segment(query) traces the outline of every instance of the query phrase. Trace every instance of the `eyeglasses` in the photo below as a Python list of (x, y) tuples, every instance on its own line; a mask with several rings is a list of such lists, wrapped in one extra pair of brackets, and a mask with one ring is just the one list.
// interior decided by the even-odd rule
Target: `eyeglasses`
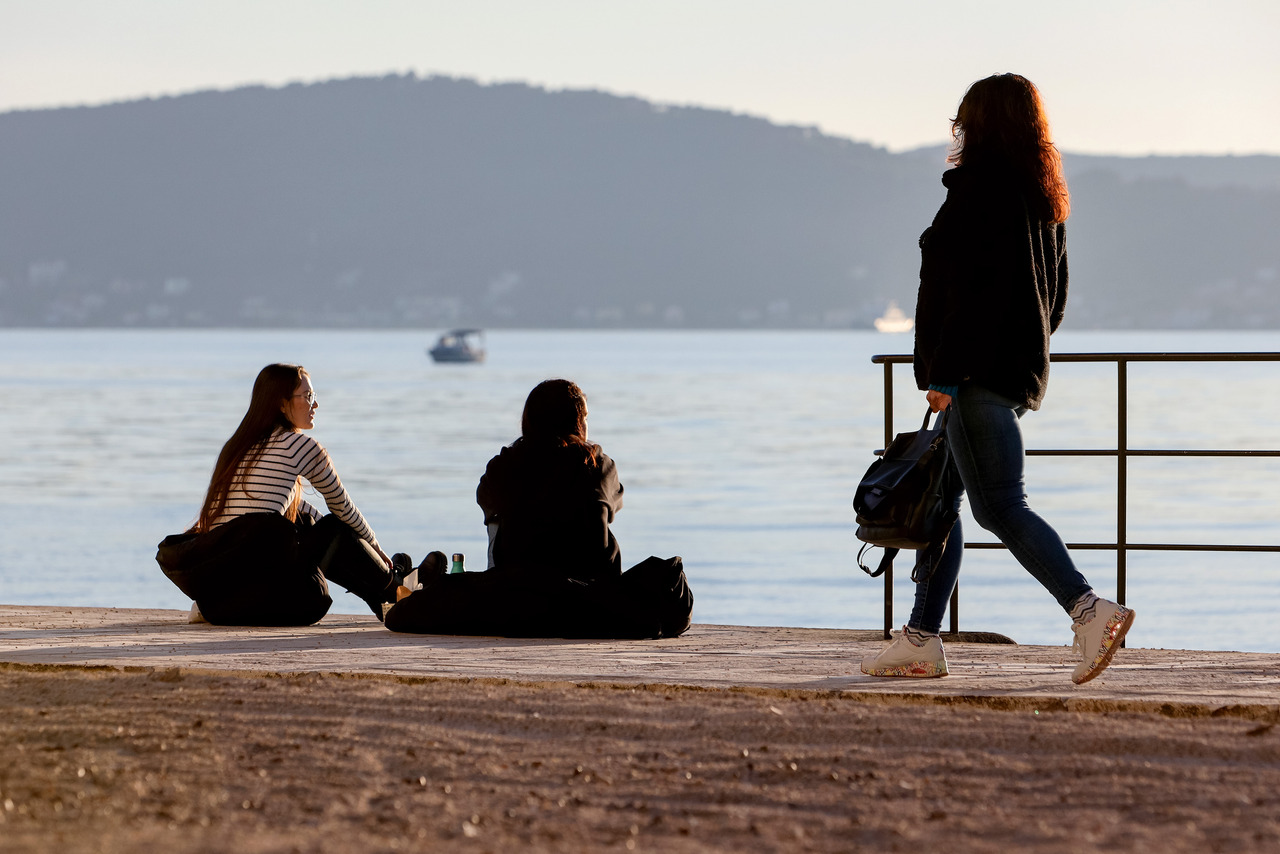
[(318, 398), (312, 390), (305, 393), (292, 395), (295, 398), (300, 397), (305, 398), (308, 405), (315, 406), (318, 402)]

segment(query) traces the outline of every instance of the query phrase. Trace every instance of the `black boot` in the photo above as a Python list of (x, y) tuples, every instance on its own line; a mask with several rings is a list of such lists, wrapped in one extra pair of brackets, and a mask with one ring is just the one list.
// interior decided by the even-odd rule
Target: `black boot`
[(448, 557), (441, 551), (431, 551), (423, 560), (417, 569), (419, 583), (425, 586), (436, 578), (447, 574), (449, 566)]
[(405, 578), (414, 571), (412, 560), (410, 555), (406, 553), (395, 553), (392, 557), (392, 579), (391, 584), (393, 597), (390, 601), (394, 601), (394, 592), (396, 588), (403, 585)]

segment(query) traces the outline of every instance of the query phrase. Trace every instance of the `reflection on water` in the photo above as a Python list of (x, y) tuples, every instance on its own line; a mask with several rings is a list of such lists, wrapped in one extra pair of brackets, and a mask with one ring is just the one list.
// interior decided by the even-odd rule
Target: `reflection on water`
[[(0, 602), (185, 608), (152, 560), (156, 541), (193, 521), (215, 457), (243, 413), (256, 370), (270, 361), (299, 361), (310, 369), (320, 401), (315, 436), (330, 449), (342, 478), (388, 550), (465, 552), (477, 566), (486, 547), (474, 488), (488, 458), (516, 436), (524, 395), (540, 379), (564, 375), (581, 383), (591, 400), (591, 434), (617, 462), (628, 494), (615, 528), (628, 565), (650, 554), (682, 554), (697, 598), (694, 618), (699, 622), (871, 628), (881, 621), (881, 584), (857, 571), (850, 501), (854, 485), (882, 440), (882, 371), (868, 361), (873, 352), (908, 352), (911, 337), (857, 332), (490, 332), (488, 364), (435, 366), (425, 354), (431, 333), (316, 331), (6, 331), (0, 339)], [(1271, 618), (1280, 602), (1280, 561), (1275, 555), (1132, 554), (1128, 599), (1139, 611), (1133, 645), (1280, 651), (1280, 629)], [(1130, 541), (1280, 543), (1280, 460), (1139, 460), (1130, 461)], [(1277, 365), (1133, 365), (1130, 375), (1130, 447), (1278, 447)], [(1023, 643), (1067, 643), (1068, 623), (1050, 597), (1003, 552), (970, 552), (962, 578), (962, 624), (1008, 634)], [(1027, 471), (1033, 505), (1071, 542), (1114, 539), (1114, 460), (1032, 458)], [(1045, 409), (1023, 419), (1028, 447), (1115, 447), (1114, 367), (1057, 364)], [(1056, 350), (1276, 350), (1280, 339), (1275, 333), (1061, 333)], [(897, 430), (914, 429), (924, 409), (907, 368), (897, 368)], [(1077, 552), (1081, 568), (1103, 594), (1115, 590), (1115, 559), (1110, 552)], [(911, 585), (895, 587), (900, 622), (906, 617)], [(341, 593), (335, 610), (360, 614), (364, 604)], [(969, 520), (970, 538), (988, 538)]]

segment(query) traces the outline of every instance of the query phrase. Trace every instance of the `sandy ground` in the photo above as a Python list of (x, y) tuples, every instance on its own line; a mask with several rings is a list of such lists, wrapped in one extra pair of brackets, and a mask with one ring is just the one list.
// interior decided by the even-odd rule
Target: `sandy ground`
[(1129, 711), (1089, 712), (995, 708), (999, 700), (936, 698), (872, 700), (818, 692), (586, 685), (305, 674), (282, 676), (189, 671), (0, 665), (0, 852), (293, 851), (896, 851), (1280, 851), (1280, 731), (1273, 711), (1244, 717), (1195, 713), (1175, 717)]

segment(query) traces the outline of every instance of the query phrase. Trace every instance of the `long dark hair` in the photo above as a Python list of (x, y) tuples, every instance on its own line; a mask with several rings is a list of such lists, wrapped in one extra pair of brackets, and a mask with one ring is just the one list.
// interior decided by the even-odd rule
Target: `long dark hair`
[(1038, 89), (1021, 75), (1005, 73), (975, 81), (967, 90), (952, 121), (953, 149), (947, 160), (957, 165), (1002, 162), (1013, 169), (1027, 186), (1035, 191), (1039, 204), (1037, 214), (1052, 222), (1065, 222), (1070, 212), (1070, 199), (1058, 149), (1051, 140), (1049, 123)]
[[(255, 380), (248, 409), (234, 433), (224, 445), (218, 457), (198, 520), (191, 530), (195, 532), (207, 532), (223, 511), (240, 465), (252, 452), (255, 456), (250, 461), (249, 469), (265, 448), (256, 447), (278, 430), (293, 431), (295, 427), (282, 410), (282, 404), (289, 400), (307, 373), (303, 366), (288, 364), (271, 364), (262, 369)], [(296, 519), (297, 500), (285, 513), (292, 520)]]
[(593, 465), (596, 461), (596, 446), (587, 440), (587, 397), (575, 383), (565, 379), (550, 379), (540, 383), (528, 394), (521, 418), (522, 441), (580, 448), (585, 462)]

